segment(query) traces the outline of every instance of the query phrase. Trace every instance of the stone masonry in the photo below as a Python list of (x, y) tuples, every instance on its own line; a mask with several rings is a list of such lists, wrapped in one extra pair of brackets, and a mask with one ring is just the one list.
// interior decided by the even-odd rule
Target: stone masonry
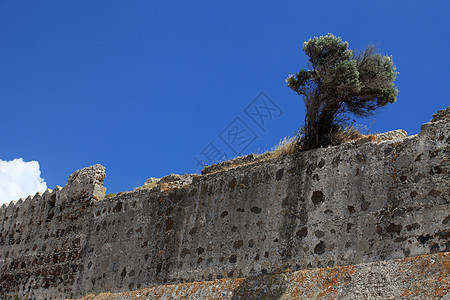
[(267, 275), (309, 269), (373, 263), (450, 251), (449, 175), (450, 171), (450, 108), (437, 113), (429, 123), (424, 124), (419, 135), (405, 137), (401, 131), (373, 141), (367, 140), (344, 143), (338, 146), (307, 151), (200, 176), (191, 176), (176, 184), (166, 182), (151, 189), (141, 189), (104, 200), (104, 167), (97, 165), (74, 172), (65, 186), (4, 206), (0, 210), (0, 299), (50, 299), (73, 298), (104, 292), (120, 292), (188, 282)]
[(229, 278), (217, 280), (164, 285), (124, 292), (114, 293), (107, 292), (98, 294), (89, 294), (81, 299), (86, 300), (115, 300), (158, 299), (162, 300), (177, 299), (243, 300), (254, 299), (322, 299), (326, 300), (339, 299), (428, 299), (448, 299), (450, 287), (450, 252), (417, 256), (399, 259), (345, 266), (338, 266), (330, 268), (308, 269), (293, 272), (287, 271), (279, 273), (240, 278)]

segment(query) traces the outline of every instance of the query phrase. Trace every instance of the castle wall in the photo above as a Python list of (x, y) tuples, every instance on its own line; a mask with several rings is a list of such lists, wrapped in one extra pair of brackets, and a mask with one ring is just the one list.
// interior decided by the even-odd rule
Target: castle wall
[(74, 172), (63, 190), (58, 189), (0, 208), (0, 293), (6, 299), (13, 296), (58, 299), (64, 297), (79, 297), (90, 293), (127, 291), (163, 284), (250, 276), (310, 268), (340, 266), (450, 251), (449, 232), (450, 223), (449, 154), (449, 110), (436, 114), (433, 121), (423, 125), (420, 135), (383, 142), (353, 142), (334, 147), (303, 152), (194, 178), (190, 186), (174, 189), (159, 187), (122, 194), (113, 198), (103, 199), (104, 168), (98, 165)]
[(0, 294), (2, 299), (12, 299), (16, 294), (22, 298), (54, 299), (73, 294), (82, 265), (83, 247), (89, 229), (92, 207), (98, 197), (104, 196), (105, 190), (102, 186), (104, 175), (104, 167), (97, 165), (82, 171), (78, 171), (71, 175), (65, 188), (56, 187), (52, 192), (48, 190), (44, 193), (38, 193), (33, 197), (3, 206), (0, 210)]
[(399, 259), (345, 266), (340, 266), (280, 273), (253, 277), (231, 278), (209, 281), (163, 285), (131, 291), (115, 293), (107, 292), (81, 298), (90, 300), (157, 299), (219, 299), (223, 300), (250, 299), (408, 299), (445, 299), (450, 290), (450, 253), (447, 252)]

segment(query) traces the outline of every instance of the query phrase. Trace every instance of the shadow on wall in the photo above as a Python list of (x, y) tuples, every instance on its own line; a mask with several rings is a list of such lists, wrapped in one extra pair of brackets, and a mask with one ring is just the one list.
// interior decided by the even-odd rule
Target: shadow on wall
[(280, 299), (283, 295), (287, 287), (285, 276), (284, 274), (280, 274), (276, 276), (269, 276), (253, 277), (245, 278), (237, 288), (233, 291), (232, 300), (243, 299)]

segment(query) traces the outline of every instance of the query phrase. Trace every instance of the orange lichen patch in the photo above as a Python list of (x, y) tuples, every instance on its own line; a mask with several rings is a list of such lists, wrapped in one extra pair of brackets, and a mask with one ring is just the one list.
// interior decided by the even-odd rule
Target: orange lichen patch
[(403, 293), (398, 296), (401, 297), (408, 296), (412, 295), (412, 292), (408, 289), (406, 289)]
[(294, 272), (288, 277), (289, 287), (288, 292), (289, 298), (306, 298), (335, 299), (339, 290), (350, 282), (352, 276), (357, 270), (355, 266), (342, 266), (340, 267), (328, 268), (309, 270)]
[(439, 257), (441, 268), (441, 274), (437, 279), (438, 285), (435, 292), (435, 295), (441, 297), (448, 294), (450, 290), (450, 282), (449, 278), (450, 274), (450, 252), (446, 252), (448, 253), (439, 253), (438, 257)]
[[(210, 281), (174, 284), (151, 287), (139, 290), (119, 293), (105, 293), (86, 296), (82, 299), (96, 300), (115, 299), (259, 299), (263, 298), (270, 299), (330, 299), (355, 297), (354, 290), (361, 292), (357, 297), (362, 299), (371, 295), (371, 289), (365, 288), (374, 280), (369, 276), (376, 276), (373, 278), (383, 278), (383, 273), (390, 277), (395, 277), (395, 284), (399, 289), (391, 289), (392, 282), (386, 280), (386, 295), (381, 296), (387, 298), (409, 298), (414, 297), (426, 299), (436, 299), (448, 295), (450, 287), (449, 273), (450, 259), (450, 253), (439, 253), (437, 254), (427, 255), (374, 263), (318, 269), (306, 270), (244, 278), (233, 278)], [(376, 286), (378, 293), (383, 293), (383, 286)]]
[(434, 291), (429, 289), (430, 298), (441, 297), (448, 294), (450, 289), (449, 273), (450, 261), (450, 252), (445, 253), (440, 253), (432, 255), (425, 255), (408, 258), (404, 258), (405, 265), (411, 268), (416, 268), (415, 272), (413, 272), (404, 280), (410, 283), (411, 288), (406, 290), (399, 296), (419, 296), (423, 295), (426, 288), (424, 285), (424, 277), (432, 271), (439, 268), (439, 272), (433, 274), (432, 278), (427, 279), (429, 284), (433, 279), (434, 283)]
[(446, 252), (448, 253), (442, 253), (439, 255), (441, 260), (441, 264), (443, 269), (443, 273), (444, 271), (447, 276), (450, 272), (450, 252)]
[(168, 191), (168, 190), (173, 188), (173, 186), (169, 183), (164, 183), (160, 185), (161, 191)]
[(181, 184), (178, 182), (170, 182), (166, 183), (163, 183), (159, 185), (161, 192), (169, 192), (173, 190), (180, 189), (188, 189), (190, 186), (190, 184)]
[(346, 282), (345, 278), (350, 278), (356, 271), (356, 266), (342, 266), (344, 267), (339, 267), (328, 269), (324, 269), (318, 270), (317, 275), (318, 287), (321, 291), (318, 295), (318, 297), (322, 298), (330, 294), (336, 294), (338, 286), (343, 284)]
[(442, 297), (448, 294), (450, 289), (448, 282), (447, 284), (443, 284), (439, 286), (437, 286), (434, 295), (437, 296)]

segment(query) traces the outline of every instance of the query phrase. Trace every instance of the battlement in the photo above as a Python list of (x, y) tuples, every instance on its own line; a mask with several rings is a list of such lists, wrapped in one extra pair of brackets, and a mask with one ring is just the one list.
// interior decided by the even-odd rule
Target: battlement
[(47, 299), (74, 298), (97, 293), (130, 291), (170, 284), (265, 275), (311, 269), (371, 263), (450, 251), (449, 171), (450, 107), (437, 113), (429, 123), (423, 124), (420, 134), (407, 137), (399, 131), (381, 136), (374, 140), (363, 140), (245, 164), (228, 163), (227, 170), (214, 169), (206, 175), (167, 178), (158, 182), (154, 188), (139, 190), (104, 199), (105, 167), (96, 165), (73, 172), (64, 188), (59, 188), (0, 207), (0, 294), (5, 300), (17, 296), (21, 299)]

